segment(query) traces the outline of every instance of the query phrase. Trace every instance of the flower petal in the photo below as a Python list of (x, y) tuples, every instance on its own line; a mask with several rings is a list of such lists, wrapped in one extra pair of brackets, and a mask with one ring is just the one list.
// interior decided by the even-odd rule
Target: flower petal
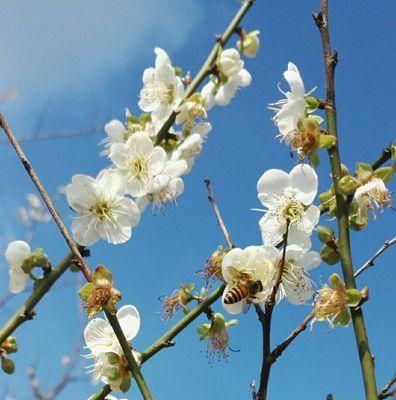
[(122, 307), (117, 311), (117, 317), (119, 321), (120, 325), (125, 336), (128, 341), (132, 340), (137, 334), (140, 328), (140, 316), (138, 310), (132, 305), (126, 305)]
[(282, 170), (276, 169), (270, 169), (263, 174), (258, 181), (257, 185), (258, 197), (262, 204), (267, 207), (271, 209), (277, 204), (275, 195), (281, 194), (285, 189), (291, 185), (291, 180), (288, 174)]
[(20, 270), (10, 269), (9, 274), (10, 274), (9, 287), (9, 291), (14, 294), (16, 294), (22, 292), (26, 287), (27, 283), (29, 279), (29, 275)]
[(289, 175), (291, 179), (291, 185), (295, 192), (296, 198), (304, 204), (309, 206), (313, 201), (316, 195), (318, 188), (318, 179), (317, 175), (315, 171), (312, 167), (307, 164), (301, 164), (293, 168)]
[(30, 256), (31, 250), (29, 244), (24, 241), (18, 240), (12, 242), (8, 244), (5, 254), (5, 257), (9, 265), (14, 269), (20, 269), (24, 261)]

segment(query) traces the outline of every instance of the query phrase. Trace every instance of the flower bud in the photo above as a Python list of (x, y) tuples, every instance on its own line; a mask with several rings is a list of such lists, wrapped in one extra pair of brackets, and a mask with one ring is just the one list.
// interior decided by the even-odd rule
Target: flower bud
[(343, 194), (347, 195), (351, 195), (354, 194), (359, 184), (356, 178), (355, 178), (351, 176), (347, 175), (343, 177), (340, 180), (338, 185)]
[(131, 383), (131, 379), (129, 376), (125, 378), (124, 379), (120, 385), (120, 390), (125, 393), (126, 392), (130, 389)]
[(366, 215), (361, 216), (357, 213), (355, 213), (348, 216), (348, 223), (350, 228), (355, 231), (359, 231), (365, 228), (368, 222), (368, 216)]
[(329, 149), (335, 146), (337, 139), (335, 136), (331, 135), (327, 135), (321, 134), (319, 140), (319, 147), (322, 148)]
[(332, 247), (325, 245), (324, 245), (321, 250), (320, 252), (320, 256), (323, 261), (330, 265), (336, 264), (340, 259), (340, 256), (337, 250)]
[(248, 33), (242, 32), (241, 35), (241, 39), (237, 41), (237, 47), (241, 54), (251, 58), (256, 56), (259, 50), (260, 45), (260, 41), (258, 37), (258, 36), (260, 32), (257, 30)]
[(9, 354), (17, 352), (17, 343), (15, 337), (9, 336), (1, 345), (0, 347), (7, 353), (5, 354)]
[(334, 231), (330, 228), (322, 226), (317, 226), (316, 231), (318, 237), (321, 242), (325, 244), (329, 243), (334, 241)]
[(305, 98), (306, 106), (307, 109), (311, 111), (312, 111), (316, 110), (319, 104), (319, 102), (317, 98), (310, 96), (309, 96)]
[(4, 357), (2, 357), (2, 367), (3, 371), (7, 374), (13, 374), (15, 371), (15, 365), (13, 361)]
[(217, 65), (220, 72), (222, 74), (227, 78), (232, 77), (236, 75), (242, 70), (243, 66), (243, 62), (240, 58), (239, 52), (235, 49), (227, 49), (221, 52)]
[(390, 182), (392, 178), (393, 168), (391, 167), (383, 167), (376, 169), (374, 172), (375, 175), (379, 178), (385, 183)]

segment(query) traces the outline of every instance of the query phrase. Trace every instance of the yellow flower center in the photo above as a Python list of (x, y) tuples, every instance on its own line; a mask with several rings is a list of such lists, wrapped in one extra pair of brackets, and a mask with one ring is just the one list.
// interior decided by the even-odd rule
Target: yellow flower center
[(91, 207), (90, 211), (94, 213), (98, 218), (101, 222), (102, 221), (106, 219), (109, 219), (110, 210), (110, 206), (108, 202), (104, 200), (100, 200), (92, 207)]

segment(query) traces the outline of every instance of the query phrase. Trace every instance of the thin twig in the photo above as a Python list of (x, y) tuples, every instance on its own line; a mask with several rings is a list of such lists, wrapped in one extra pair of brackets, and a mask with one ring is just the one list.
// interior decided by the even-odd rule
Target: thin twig
[(47, 207), (58, 227), (67, 244), (76, 257), (79, 266), (87, 281), (91, 281), (92, 280), (89, 268), (87, 266), (77, 246), (70, 236), (65, 226), (43, 186), (40, 181), (37, 175), (9, 127), (3, 115), (0, 112), (0, 126), (4, 131), (15, 150), (24, 167), (40, 194)]
[[(205, 78), (209, 75), (212, 70), (217, 58), (219, 50), (226, 44), (238, 26), (243, 17), (253, 4), (255, 0), (244, 0), (240, 8), (222, 35), (216, 37), (216, 42), (206, 60), (196, 76), (188, 86), (184, 94), (182, 101), (186, 99), (193, 94)], [(156, 143), (159, 144), (168, 137), (169, 130), (171, 127), (176, 117), (176, 113), (172, 112), (165, 123), (158, 131)]]
[(396, 243), (396, 236), (391, 239), (384, 242), (383, 244), (371, 258), (360, 268), (355, 272), (354, 276), (356, 277), (360, 275), (363, 272), (374, 265), (376, 259), (386, 250), (394, 244)]
[(392, 153), (391, 145), (390, 145), (383, 149), (383, 150), (381, 154), (371, 165), (371, 166), (373, 169), (374, 170), (380, 167), (381, 166), (390, 159), (391, 159)]
[[(339, 152), (339, 142), (337, 126), (337, 119), (335, 97), (335, 87), (334, 78), (335, 70), (338, 60), (337, 52), (331, 50), (329, 29), (328, 8), (328, 0), (320, 0), (320, 12), (312, 14), (316, 25), (319, 31), (321, 39), (325, 77), (325, 87), (326, 99), (325, 111), (327, 126), (327, 131), (332, 135), (338, 138), (336, 144), (328, 150), (335, 195), (336, 199), (338, 230), (339, 237), (338, 242), (338, 251), (340, 254), (342, 271), (345, 282), (347, 288), (356, 288), (352, 260), (350, 243), (348, 219), (349, 215), (348, 205), (339, 186), (339, 182), (342, 176), (341, 158)], [(356, 345), (360, 362), (366, 397), (367, 400), (377, 400), (377, 390), (374, 369), (373, 359), (371, 354), (365, 326), (362, 308), (350, 308), (355, 335)]]
[(208, 199), (210, 202), (213, 208), (213, 210), (215, 214), (217, 222), (220, 228), (227, 243), (229, 248), (234, 248), (235, 246), (232, 241), (225, 225), (218, 207), (211, 190), (211, 185), (210, 180), (206, 179), (204, 182), (207, 188), (208, 192)]
[(379, 400), (384, 399), (391, 397), (393, 397), (396, 393), (396, 389), (389, 391), (391, 388), (396, 382), (396, 372), (392, 377), (382, 389), (379, 393), (378, 396), (378, 398)]

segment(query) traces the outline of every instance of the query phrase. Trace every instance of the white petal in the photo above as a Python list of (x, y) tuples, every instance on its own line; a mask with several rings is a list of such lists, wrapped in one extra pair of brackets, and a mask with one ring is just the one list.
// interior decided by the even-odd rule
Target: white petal
[(237, 83), (231, 80), (230, 81), (220, 87), (217, 92), (215, 96), (215, 100), (217, 105), (223, 106), (227, 105), (232, 99), (235, 95), (238, 89), (238, 87)]
[(99, 174), (96, 179), (96, 184), (100, 189), (102, 194), (105, 198), (110, 200), (117, 199), (120, 197), (124, 196), (126, 188), (125, 187), (125, 183), (120, 174), (110, 169), (103, 169)]
[(93, 214), (89, 213), (84, 213), (74, 218), (72, 224), (71, 228), (73, 235), (74, 240), (79, 244), (83, 246), (87, 246), (93, 244), (99, 240), (99, 234), (96, 229), (96, 225), (98, 220)]
[(306, 271), (310, 270), (319, 266), (321, 262), (321, 259), (319, 253), (314, 251), (311, 251), (304, 253), (303, 257), (298, 261), (298, 265), (304, 268), (305, 272)]
[(267, 214), (260, 219), (259, 224), (260, 229), (262, 234), (262, 238), (264, 245), (268, 247), (277, 245), (283, 240), (283, 236), (286, 230), (286, 220), (281, 220), (278, 218), (273, 218)]
[(245, 87), (250, 85), (252, 80), (251, 74), (245, 69), (242, 69), (235, 78), (234, 78), (238, 87)]
[(284, 76), (285, 78), (288, 82), (290, 86), (292, 93), (294, 97), (304, 97), (304, 95), (305, 91), (303, 82), (298, 69), (293, 63), (289, 62), (288, 66), (288, 70), (284, 72)]
[(315, 171), (312, 167), (307, 164), (301, 164), (293, 168), (289, 175), (291, 179), (291, 184), (295, 192), (296, 198), (306, 205), (310, 205), (313, 201), (316, 195), (318, 188), (318, 179), (317, 175)]
[(289, 245), (294, 244), (300, 246), (301, 248), (305, 250), (309, 250), (312, 246), (310, 235), (303, 231), (297, 229), (296, 224), (292, 224), (289, 229), (287, 241)]
[(66, 186), (66, 194), (67, 200), (71, 208), (78, 212), (82, 212), (88, 210), (91, 206), (95, 199), (94, 187), (95, 179), (87, 175), (77, 174), (72, 177), (72, 183)]
[(317, 224), (319, 220), (320, 216), (320, 210), (317, 206), (312, 205), (302, 214), (301, 219), (298, 224), (298, 229), (310, 234)]
[(222, 275), (225, 281), (228, 282), (232, 280), (232, 276), (229, 271), (227, 267), (233, 267), (237, 269), (245, 266), (248, 259), (247, 255), (242, 249), (238, 248), (234, 248), (227, 253), (224, 257), (222, 263)]
[(119, 321), (120, 325), (125, 336), (128, 341), (132, 340), (137, 334), (140, 328), (140, 316), (138, 310), (132, 305), (126, 305), (122, 307), (117, 311), (117, 317)]
[(9, 272), (10, 276), (9, 285), (9, 291), (14, 294), (16, 294), (22, 292), (25, 288), (29, 279), (29, 275), (20, 270), (10, 269)]
[(112, 351), (114, 343), (116, 339), (111, 327), (108, 322), (100, 318), (95, 318), (89, 321), (84, 331), (84, 336), (87, 346), (93, 354), (98, 354), (107, 352)]
[(159, 174), (162, 172), (166, 165), (166, 158), (167, 158), (165, 150), (162, 147), (156, 146), (150, 154), (149, 161), (150, 162), (148, 162), (151, 173), (155, 175)]
[(289, 175), (285, 172), (281, 170), (277, 169), (270, 169), (263, 174), (258, 181), (257, 186), (258, 195), (259, 199), (265, 207), (271, 208), (275, 206), (273, 194), (277, 195), (281, 194), (286, 188), (290, 186), (291, 182)]
[(231, 283), (229, 284), (228, 284), (223, 293), (222, 298), (222, 304), (224, 308), (228, 313), (233, 314), (238, 314), (242, 312), (246, 303), (246, 299), (233, 304), (225, 304), (224, 301), (225, 296), (228, 292), (234, 285)]
[(106, 124), (104, 129), (108, 136), (116, 142), (123, 142), (124, 134), (126, 130), (125, 127), (121, 121), (117, 120), (111, 120), (110, 122)]
[(29, 244), (23, 241), (19, 240), (18, 241), (14, 241), (8, 244), (5, 254), (5, 257), (9, 265), (14, 269), (20, 269), (23, 263), (31, 254), (31, 250)]

